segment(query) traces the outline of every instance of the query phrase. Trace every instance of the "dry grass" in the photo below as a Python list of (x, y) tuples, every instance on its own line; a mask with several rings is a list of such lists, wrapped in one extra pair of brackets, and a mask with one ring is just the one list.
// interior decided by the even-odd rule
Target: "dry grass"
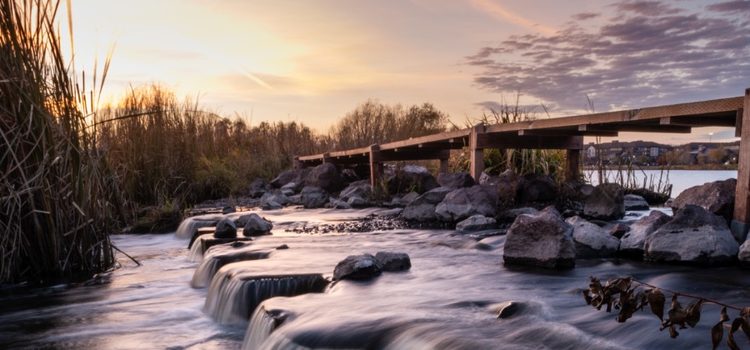
[(0, 284), (27, 281), (34, 283), (54, 283), (85, 279), (112, 267), (115, 261), (112, 247), (107, 233), (122, 213), (116, 184), (100, 154), (93, 145), (93, 136), (86, 126), (85, 117), (79, 106), (85, 104), (61, 54), (59, 40), (54, 24), (58, 1), (1, 1), (0, 6), (0, 250)]

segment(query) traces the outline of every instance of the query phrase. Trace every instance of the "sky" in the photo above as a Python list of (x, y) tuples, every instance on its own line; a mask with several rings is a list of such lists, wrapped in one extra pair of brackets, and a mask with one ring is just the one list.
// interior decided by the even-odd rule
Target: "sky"
[[(92, 77), (95, 65), (100, 72), (109, 48), (115, 47), (103, 92), (106, 101), (116, 101), (129, 87), (159, 82), (182, 96), (198, 97), (202, 107), (226, 116), (241, 116), (254, 125), (262, 121), (298, 121), (322, 133), (367, 99), (407, 106), (428, 102), (449, 115), (454, 123), (463, 126), (502, 104), (514, 104), (518, 95), (520, 104), (543, 118), (598, 112), (740, 96), (750, 84), (750, 1), (728, 0), (615, 1), (589, 0), (544, 1), (538, 0), (277, 0), (71, 0), (75, 73)], [(619, 140), (645, 139), (674, 144), (695, 140), (732, 141), (734, 130), (723, 128), (698, 128), (690, 135), (649, 135), (620, 133)], [(61, 22), (64, 43), (68, 32), (66, 19)], [(67, 19), (67, 9), (63, 9), (60, 18)]]

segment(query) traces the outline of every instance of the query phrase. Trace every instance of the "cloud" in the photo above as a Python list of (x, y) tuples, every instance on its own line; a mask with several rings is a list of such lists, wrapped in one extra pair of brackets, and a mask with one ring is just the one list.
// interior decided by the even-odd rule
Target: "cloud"
[(750, 13), (750, 1), (735, 0), (733, 1), (728, 1), (709, 5), (705, 8), (710, 11), (721, 12), (735, 12), (747, 14)]
[[(475, 87), (497, 93), (512, 93), (517, 91), (568, 111), (581, 110), (587, 106), (586, 95), (595, 102), (598, 110), (641, 107), (741, 95), (750, 82), (750, 38), (746, 35), (750, 30), (750, 23), (715, 11), (737, 11), (747, 5), (737, 5), (734, 1), (717, 3), (708, 6), (713, 12), (694, 12), (651, 1), (620, 1), (609, 6), (616, 11), (614, 16), (602, 18), (601, 24), (596, 27), (583, 27), (574, 21), (566, 23), (552, 36), (533, 34), (506, 37), (496, 46), (481, 47), (476, 54), (466, 57), (465, 63), (480, 71), (474, 78)], [(576, 14), (573, 19), (592, 18), (585, 14)]]
[(594, 18), (599, 17), (602, 15), (598, 13), (580, 13), (572, 16), (573, 19), (580, 21), (582, 21)]

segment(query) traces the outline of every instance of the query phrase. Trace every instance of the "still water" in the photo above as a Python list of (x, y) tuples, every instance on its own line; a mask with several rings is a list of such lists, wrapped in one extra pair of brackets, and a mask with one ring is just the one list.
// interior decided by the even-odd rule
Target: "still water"
[[(671, 197), (675, 198), (683, 191), (688, 188), (708, 182), (724, 180), (737, 177), (737, 170), (672, 170), (668, 172), (662, 172), (658, 170), (638, 170), (634, 172), (638, 184), (643, 184), (645, 179), (647, 183), (652, 183), (657, 184), (661, 178), (664, 182), (673, 185)], [(598, 177), (593, 170), (585, 170), (583, 175), (595, 186), (598, 182)], [(616, 171), (611, 171), (606, 174), (610, 182), (618, 176)], [(623, 173), (622, 177), (628, 177)]]
[[(348, 255), (388, 251), (409, 253), (412, 267), (405, 272), (387, 273), (367, 282), (341, 281), (315, 293), (267, 299), (255, 311), (238, 310), (231, 294), (223, 291), (223, 310), (216, 306), (217, 289), (190, 287), (200, 263), (188, 261), (188, 240), (173, 234), (113, 236), (114, 243), (144, 264), (139, 267), (123, 255), (118, 258), (123, 267), (87, 285), (71, 288), (62, 286), (0, 298), (0, 349), (252, 349), (364, 348), (371, 349), (675, 349), (710, 348), (710, 329), (718, 320), (720, 307), (704, 304), (701, 321), (696, 328), (679, 330), (679, 337), (671, 340), (667, 331), (659, 332), (660, 321), (649, 312), (639, 312), (624, 324), (615, 322), (616, 314), (598, 310), (586, 305), (579, 291), (587, 288), (589, 275), (604, 278), (628, 276), (665, 288), (717, 300), (739, 307), (750, 306), (750, 272), (733, 267), (707, 269), (611, 260), (578, 260), (576, 269), (554, 270), (505, 266), (501, 258), (505, 236), (470, 235), (451, 230), (420, 230), (406, 229), (365, 233), (292, 234), (287, 229), (352, 220), (383, 210), (284, 210), (259, 213), (275, 223), (274, 235), (257, 238), (247, 248), (268, 253), (267, 258), (224, 265), (216, 274), (225, 280), (242, 274), (273, 276), (318, 273), (329, 279), (336, 264)], [(498, 310), (511, 301), (520, 306), (508, 318), (498, 318)], [(276, 328), (265, 312), (270, 312), (284, 320)], [(736, 335), (741, 347), (748, 347), (745, 335)], [(684, 307), (694, 300), (686, 298), (680, 300)], [(276, 250), (285, 243), (290, 249)], [(730, 309), (730, 318), (738, 313)]]

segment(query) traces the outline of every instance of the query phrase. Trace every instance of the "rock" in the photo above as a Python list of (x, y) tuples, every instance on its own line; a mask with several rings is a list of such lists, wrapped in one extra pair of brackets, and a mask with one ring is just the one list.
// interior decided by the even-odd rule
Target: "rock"
[(737, 182), (736, 179), (728, 179), (723, 181), (716, 181), (697, 186), (692, 187), (680, 193), (671, 204), (673, 211), (676, 212), (690, 204), (698, 205), (711, 212), (724, 218), (729, 226), (733, 216), (735, 196), (735, 191)]
[(474, 215), (460, 222), (456, 226), (456, 230), (465, 231), (477, 231), (491, 229), (495, 228), (496, 224), (496, 220), (493, 218), (486, 217), (482, 215)]
[(300, 194), (300, 201), (303, 206), (308, 209), (317, 208), (321, 208), (325, 206), (329, 199), (329, 194), (323, 188), (317, 187), (306, 186), (302, 190)]
[(524, 208), (510, 209), (506, 210), (499, 214), (496, 218), (497, 222), (504, 223), (508, 223), (512, 224), (519, 215), (525, 214), (535, 216), (533, 215), (537, 215), (541, 212), (535, 208), (527, 207), (522, 207)]
[(261, 204), (261, 209), (264, 210), (274, 210), (283, 209), (283, 206), (280, 204), (274, 201), (267, 201)]
[(235, 207), (233, 206), (226, 206), (222, 208), (222, 214), (227, 215), (225, 214), (233, 213), (237, 211)]
[(507, 232), (504, 247), (503, 257), (505, 264), (523, 264), (554, 268), (561, 267), (574, 267), (576, 254), (575, 244), (572, 237), (573, 227), (562, 220), (561, 216), (555, 214), (555, 211), (550, 210), (541, 212), (537, 215), (522, 215), (518, 216)]
[(253, 213), (248, 215), (246, 223), (243, 229), (243, 236), (249, 237), (250, 236), (258, 236), (267, 235), (271, 234), (271, 230), (273, 229), (273, 224), (269, 221), (263, 218), (258, 215)]
[(354, 280), (365, 280), (379, 276), (382, 272), (383, 265), (371, 254), (364, 254), (362, 255), (351, 255), (338, 263), (334, 269), (333, 280), (337, 281), (345, 279)]
[(644, 246), (644, 257), (648, 260), (660, 262), (675, 262), (706, 266), (726, 265), (737, 258), (739, 245), (731, 233), (724, 219), (699, 206), (688, 204), (678, 211), (672, 220), (647, 237)]
[(382, 265), (382, 271), (387, 272), (403, 271), (411, 267), (410, 257), (405, 253), (383, 252), (378, 252), (375, 257)]
[(420, 195), (419, 193), (412, 191), (403, 196), (402, 198), (407, 204), (413, 201), (419, 197)]
[(649, 205), (652, 206), (660, 205), (670, 200), (670, 196), (672, 185), (669, 185), (669, 189), (663, 192), (656, 192), (652, 190), (644, 188), (629, 189), (625, 193), (638, 195), (644, 198)]
[(621, 239), (630, 229), (630, 227), (625, 224), (621, 223), (618, 223), (610, 230), (609, 234), (617, 238), (617, 239)]
[(745, 242), (740, 246), (738, 256), (740, 267), (746, 268), (750, 268), (750, 240), (745, 240)]
[(517, 202), (518, 195), (523, 186), (524, 179), (511, 170), (507, 170), (496, 177), (491, 177), (484, 173), (480, 177), (480, 184), (485, 185), (489, 185), (495, 187), (498, 193), (498, 204), (499, 208), (508, 208)]
[(409, 203), (405, 208), (401, 215), (405, 220), (429, 221), (433, 221), (437, 219), (435, 212), (437, 205), (441, 202), (452, 189), (440, 187), (424, 193)]
[(495, 313), (498, 314), (497, 318), (506, 319), (511, 317), (521, 312), (525, 309), (527, 305), (521, 302), (510, 301), (497, 305), (492, 305), (492, 308)]
[(214, 232), (214, 238), (237, 238), (237, 228), (233, 220), (227, 218), (223, 218), (217, 223), (216, 228)]
[(649, 205), (646, 200), (642, 197), (638, 195), (632, 194), (624, 195), (624, 210), (628, 211), (649, 210)]
[(369, 180), (363, 180), (361, 181), (353, 182), (347, 187), (339, 193), (339, 198), (343, 201), (349, 201), (349, 199), (354, 197), (363, 198), (368, 197), (372, 195), (372, 187), (369, 182)]
[(289, 249), (289, 246), (287, 244), (283, 244), (281, 245), (277, 247), (276, 246), (276, 250), (284, 250)]
[(309, 174), (306, 179), (305, 187), (318, 187), (328, 192), (335, 192), (344, 188), (344, 183), (335, 165), (331, 163), (323, 163), (323, 164), (316, 166)]
[(475, 182), (469, 173), (463, 172), (456, 173), (440, 173), (437, 178), (437, 181), (440, 186), (455, 189), (474, 186)]
[(280, 204), (282, 207), (291, 203), (290, 199), (285, 195), (282, 193), (272, 193), (268, 192), (262, 196), (261, 199), (261, 205), (262, 205), (268, 202), (274, 202)]
[(578, 180), (574, 180), (563, 183), (560, 188), (560, 195), (571, 200), (576, 201), (585, 201), (595, 188), (595, 187), (582, 181)]
[(432, 176), (426, 168), (412, 165), (407, 165), (400, 169), (395, 175), (395, 176), (389, 179), (387, 184), (389, 193), (394, 194), (404, 193), (408, 191), (415, 191), (419, 193), (424, 193), (440, 186), (434, 176)]
[(279, 174), (273, 179), (270, 181), (270, 185), (274, 188), (279, 188), (283, 186), (288, 183), (293, 181), (297, 175), (293, 170), (289, 170), (283, 172)]
[(477, 185), (467, 188), (460, 188), (452, 191), (446, 195), (442, 202), (438, 204), (435, 210), (435, 214), (438, 219), (442, 221), (460, 221), (477, 214), (487, 216), (495, 216), (497, 209), (498, 196), (496, 190), (490, 186)]
[(255, 178), (248, 186), (248, 196), (252, 198), (260, 198), (266, 191), (270, 189), (270, 184), (266, 183), (264, 179), (260, 178)]
[(330, 198), (330, 201), (326, 204), (325, 205), (326, 208), (339, 209), (351, 209), (352, 207), (346, 202), (344, 202), (340, 200), (332, 198)]
[(607, 258), (614, 257), (619, 249), (620, 241), (600, 227), (578, 216), (574, 216), (565, 221), (573, 227), (573, 240), (575, 244), (577, 258)]
[[(346, 168), (348, 169), (343, 169), (340, 174), (340, 175), (342, 179), (345, 183), (351, 183), (355, 182), (360, 181), (360, 178), (353, 169), (352, 169)], [(361, 180), (363, 181), (367, 181), (369, 184), (369, 180)]]
[(610, 183), (598, 185), (586, 201), (584, 209), (584, 215), (590, 218), (607, 221), (621, 218), (625, 215), (624, 204), (624, 193), (621, 185)]
[(295, 178), (290, 182), (295, 182), (295, 186), (294, 189), (295, 193), (299, 193), (306, 185), (306, 180), (309, 175), (313, 170), (313, 168), (304, 168), (297, 171), (296, 170), (296, 174)]
[(295, 194), (296, 188), (297, 186), (295, 182), (290, 182), (280, 188), (279, 190), (282, 194), (286, 196), (290, 196)]
[(637, 256), (641, 258), (643, 257), (644, 246), (646, 238), (672, 219), (672, 217), (660, 211), (654, 210), (649, 215), (642, 217), (630, 226), (630, 230), (621, 237), (620, 244), (620, 253), (627, 256)]
[(555, 200), (557, 193), (557, 187), (553, 179), (547, 175), (539, 175), (531, 174), (524, 177), (524, 181), (520, 191), (519, 199), (521, 203), (546, 202)]
[(351, 197), (347, 202), (348, 205), (352, 208), (365, 208), (370, 206), (370, 203), (368, 202), (364, 199), (360, 197)]

